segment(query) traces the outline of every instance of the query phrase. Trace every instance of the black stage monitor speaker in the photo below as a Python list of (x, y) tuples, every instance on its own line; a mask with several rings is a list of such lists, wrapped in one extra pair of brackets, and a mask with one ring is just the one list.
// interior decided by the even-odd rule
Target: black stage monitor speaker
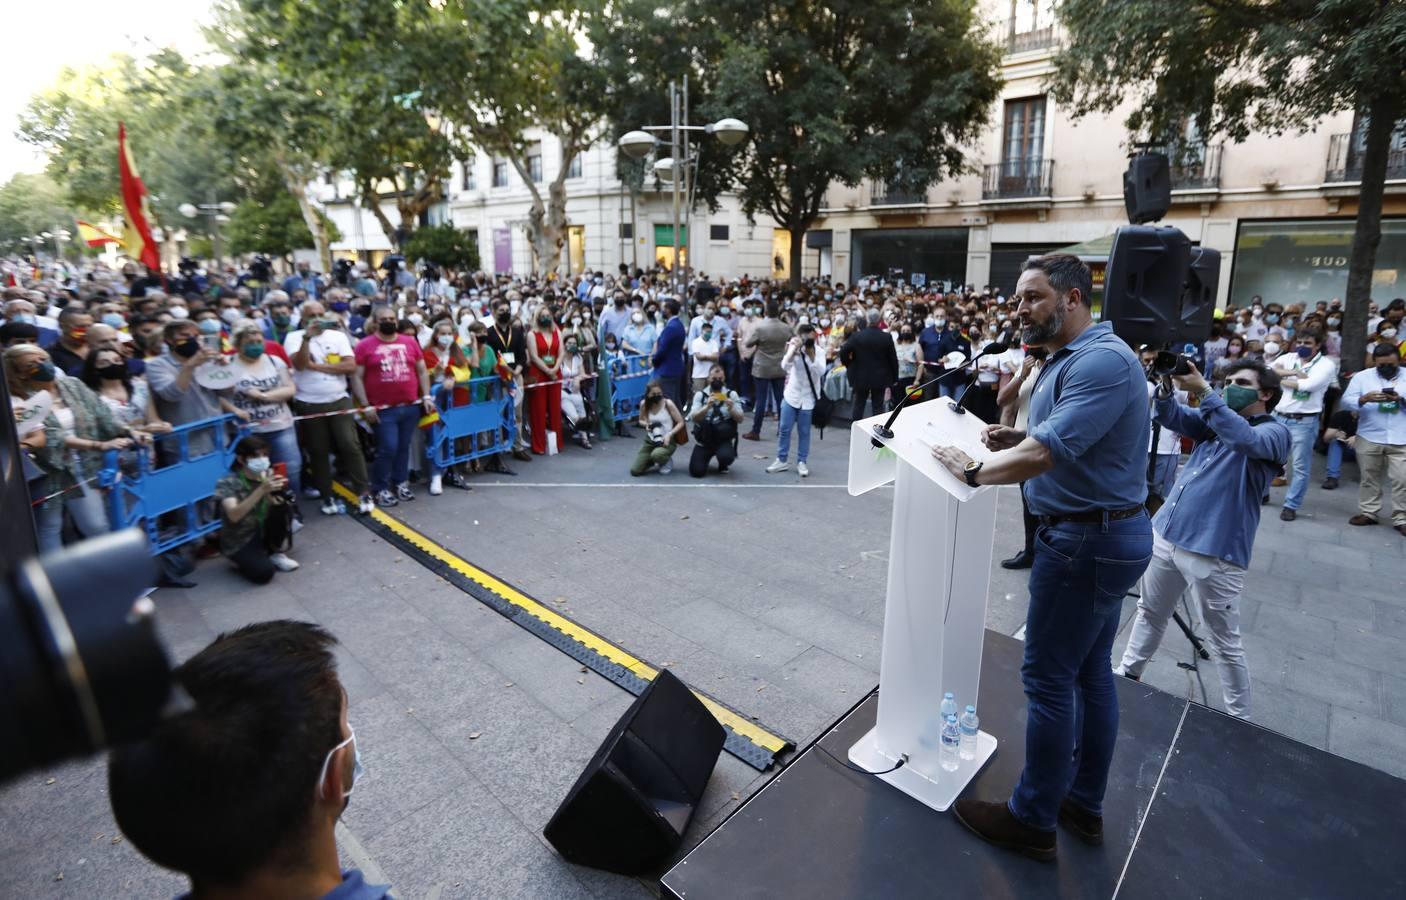
[(1171, 201), (1171, 184), (1169, 158), (1163, 153), (1143, 153), (1132, 157), (1124, 174), (1124, 197), (1128, 220), (1134, 224), (1143, 224), (1161, 219), (1168, 213)]
[(1179, 330), (1176, 338), (1184, 343), (1202, 344), (1209, 339), (1213, 323), (1219, 279), (1221, 257), (1219, 250), (1194, 246), (1191, 251), (1191, 261), (1185, 281), (1180, 310)]
[(679, 678), (662, 669), (611, 731), (544, 830), (545, 838), (569, 861), (630, 876), (656, 871), (676, 850), (708, 782), (726, 738), (723, 727)]
[(1191, 246), (1186, 234), (1175, 228), (1132, 225), (1118, 228), (1106, 267), (1102, 319), (1112, 322), (1115, 333), (1135, 348), (1142, 344), (1150, 344), (1160, 348), (1179, 339), (1180, 334), (1181, 302), (1191, 258)]

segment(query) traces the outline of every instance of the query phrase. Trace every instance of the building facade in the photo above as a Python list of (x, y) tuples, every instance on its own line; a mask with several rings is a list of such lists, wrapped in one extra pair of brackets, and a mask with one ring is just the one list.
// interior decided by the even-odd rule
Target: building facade
[[(819, 249), (805, 256), (805, 275), (829, 272), (842, 281), (875, 275), (929, 283), (989, 285), (1009, 293), (1027, 256), (1086, 242), (1099, 244), (1127, 221), (1122, 195), (1122, 174), (1127, 166), (1126, 108), (1074, 122), (1046, 92), (1061, 37), (1050, 0), (985, 0), (984, 6), (1006, 51), (1003, 63), (1004, 86), (982, 139), (967, 154), (974, 167), (965, 177), (931, 186), (923, 195), (907, 195), (878, 184), (831, 188), (823, 215), (806, 241)], [(1350, 112), (1322, 120), (1312, 133), (1254, 136), (1239, 145), (1204, 141), (1189, 128), (1174, 151), (1172, 208), (1161, 224), (1179, 227), (1195, 243), (1222, 252), (1218, 301), (1243, 303), (1256, 294), (1288, 304), (1344, 295), (1360, 175), (1364, 125)], [(1406, 131), (1398, 131), (1392, 146), (1374, 293), (1379, 299), (1406, 296)]]

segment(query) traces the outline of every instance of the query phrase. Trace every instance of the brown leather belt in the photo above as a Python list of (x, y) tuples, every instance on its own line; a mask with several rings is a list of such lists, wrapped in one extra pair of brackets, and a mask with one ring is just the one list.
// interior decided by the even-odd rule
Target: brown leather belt
[(1098, 524), (1103, 522), (1105, 517), (1110, 521), (1127, 519), (1132, 518), (1144, 512), (1144, 508), (1141, 504), (1123, 509), (1115, 510), (1093, 510), (1076, 513), (1040, 516), (1041, 523), (1047, 527), (1051, 527), (1062, 522), (1066, 522), (1086, 524)]

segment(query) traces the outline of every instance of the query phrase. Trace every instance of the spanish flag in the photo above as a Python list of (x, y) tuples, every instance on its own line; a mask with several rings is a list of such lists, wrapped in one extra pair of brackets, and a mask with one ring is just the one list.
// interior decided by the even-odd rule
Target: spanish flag
[(119, 123), (119, 160), (120, 182), (126, 228), (124, 235), (128, 254), (143, 263), (153, 272), (159, 271), (160, 261), (156, 243), (153, 238), (150, 225), (151, 217), (146, 198), (147, 193), (138, 173), (127, 143), (124, 123)]
[(122, 246), (123, 242), (117, 237), (90, 223), (80, 220), (75, 220), (79, 236), (90, 247), (100, 247), (108, 243), (112, 243)]

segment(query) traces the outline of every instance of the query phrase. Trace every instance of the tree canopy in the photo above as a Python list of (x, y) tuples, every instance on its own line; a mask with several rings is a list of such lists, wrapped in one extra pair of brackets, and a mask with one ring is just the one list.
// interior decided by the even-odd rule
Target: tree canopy
[(59, 228), (74, 231), (73, 219), (61, 188), (45, 174), (20, 174), (15, 175), (0, 188), (0, 249), (15, 251), (27, 248), (27, 239), (46, 231), (51, 232)]
[(469, 232), (446, 223), (442, 225), (421, 227), (407, 239), (402, 249), (407, 260), (431, 262), (443, 268), (459, 271), (472, 271), (478, 269), (480, 265), (477, 243)]
[(1406, 107), (1406, 4), (1373, 0), (1186, 0), (1172, 4), (1163, 0), (1064, 0), (1057, 9), (1069, 36), (1056, 59), (1051, 91), (1075, 116), (1112, 111), (1128, 100), (1133, 104), (1125, 124), (1134, 139), (1160, 141), (1193, 120), (1201, 133), (1241, 141), (1253, 132), (1279, 133), (1293, 129), (1311, 129), (1326, 115), (1353, 109), (1366, 121), (1359, 200), (1342, 329), (1345, 371), (1361, 366), (1372, 271), (1380, 238), (1382, 199), (1390, 138)]

